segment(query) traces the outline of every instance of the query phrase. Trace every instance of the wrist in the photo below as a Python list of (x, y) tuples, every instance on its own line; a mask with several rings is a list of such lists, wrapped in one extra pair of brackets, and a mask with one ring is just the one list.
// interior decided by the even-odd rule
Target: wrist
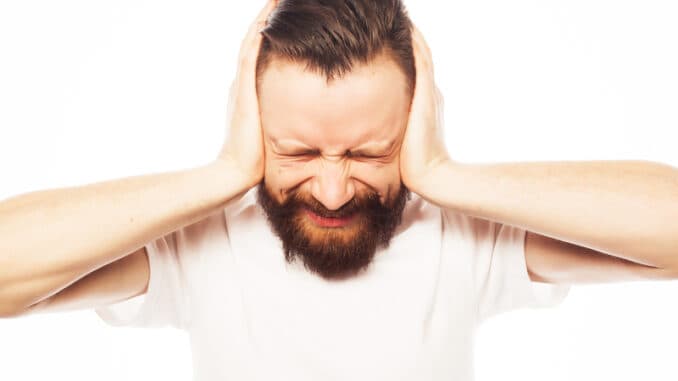
[(212, 173), (215, 178), (223, 179), (225, 187), (239, 194), (246, 191), (259, 183), (263, 176), (256, 176), (258, 174), (243, 170), (241, 166), (238, 165), (236, 161), (227, 156), (221, 156), (206, 165), (206, 169)]
[(441, 186), (447, 182), (446, 179), (449, 175), (447, 173), (449, 170), (451, 165), (455, 165), (448, 158), (430, 163), (425, 168), (418, 171), (417, 175), (411, 177), (411, 178), (407, 185), (410, 190), (426, 199), (431, 200), (436, 198), (437, 193), (442, 191)]

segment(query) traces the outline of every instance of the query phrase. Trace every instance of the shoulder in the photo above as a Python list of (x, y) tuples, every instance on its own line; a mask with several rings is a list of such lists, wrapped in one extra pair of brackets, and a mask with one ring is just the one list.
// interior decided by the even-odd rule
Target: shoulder
[(482, 224), (484, 220), (462, 213), (454, 209), (446, 208), (430, 202), (418, 195), (413, 193), (411, 199), (408, 203), (404, 212), (403, 221), (410, 220), (415, 221), (435, 217), (439, 218), (445, 227), (453, 227), (457, 229), (470, 229), (479, 224)]
[[(252, 187), (241, 196), (231, 201), (223, 210), (223, 216), (226, 226), (236, 225), (241, 226), (247, 226), (253, 224), (259, 224), (265, 220), (265, 214), (263, 210), (259, 205), (257, 201), (257, 187)], [(253, 226), (249, 226), (251, 229)]]
[(239, 196), (230, 201), (223, 209), (224, 216), (227, 218), (234, 217), (244, 213), (250, 212), (255, 209), (257, 209), (257, 197), (256, 195), (257, 189), (256, 185), (255, 187), (251, 188)]
[(467, 214), (455, 209), (435, 206), (439, 208), (442, 221), (442, 227), (446, 236), (454, 236), (460, 239), (471, 241), (475, 241), (484, 240), (490, 238), (495, 238), (502, 225), (498, 222), (482, 218)]
[(227, 234), (227, 227), (229, 222), (235, 218), (241, 218), (249, 214), (255, 213), (256, 205), (256, 195), (251, 189), (232, 200), (224, 207), (214, 211), (206, 217), (198, 221), (188, 225), (176, 231), (177, 240), (188, 242), (198, 242), (207, 238), (221, 237)]
[(442, 217), (442, 212), (441, 208), (434, 204), (427, 201), (416, 193), (411, 193), (410, 199), (407, 202), (403, 211), (401, 226), (399, 230), (407, 230), (410, 226), (428, 221), (429, 222), (433, 221), (440, 222)]

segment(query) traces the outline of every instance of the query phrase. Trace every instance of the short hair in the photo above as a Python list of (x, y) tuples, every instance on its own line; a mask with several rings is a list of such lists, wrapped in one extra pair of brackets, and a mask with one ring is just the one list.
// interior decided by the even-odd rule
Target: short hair
[(269, 17), (267, 26), (262, 30), (263, 38), (256, 65), (257, 79), (261, 76), (272, 59), (281, 59), (305, 65), (306, 69), (324, 75), (329, 82), (349, 72), (355, 63), (367, 63), (382, 53), (388, 54), (402, 70), (406, 78), (409, 92), (413, 93), (416, 76), (412, 44), (412, 23), (401, 0), (281, 0)]

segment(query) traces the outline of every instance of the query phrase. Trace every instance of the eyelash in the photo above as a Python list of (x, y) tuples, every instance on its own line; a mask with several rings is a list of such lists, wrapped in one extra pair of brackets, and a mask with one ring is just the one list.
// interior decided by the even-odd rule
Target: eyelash
[(306, 151), (302, 152), (293, 154), (288, 154), (284, 156), (296, 157), (313, 156), (315, 156), (319, 154), (319, 152), (317, 151)]
[[(379, 158), (379, 156), (373, 156), (362, 154), (354, 154), (347, 150), (346, 154), (345, 154), (347, 158), (353, 158), (374, 159)], [(285, 156), (296, 157), (315, 156), (319, 155), (319, 151), (315, 150), (313, 151), (307, 151), (294, 154), (289, 154)]]

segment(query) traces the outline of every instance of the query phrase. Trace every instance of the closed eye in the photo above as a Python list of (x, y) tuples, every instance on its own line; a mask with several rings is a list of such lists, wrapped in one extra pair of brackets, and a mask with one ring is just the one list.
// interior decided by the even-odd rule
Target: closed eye
[[(285, 153), (280, 153), (281, 156), (284, 156), (294, 158), (314, 157), (320, 155), (320, 150), (303, 150), (305, 151), (300, 151)], [(346, 151), (345, 156), (346, 158), (359, 159), (378, 159), (383, 158), (387, 155), (376, 155), (358, 151), (353, 152), (351, 151)]]
[(319, 155), (319, 151), (317, 150), (304, 150), (306, 151), (301, 151), (284, 154), (283, 155), (283, 156), (296, 157), (300, 157), (315, 156)]
[(377, 159), (382, 158), (386, 155), (380, 155), (368, 154), (364, 152), (357, 151), (355, 152), (348, 151), (346, 152), (346, 156), (347, 158), (366, 159)]

